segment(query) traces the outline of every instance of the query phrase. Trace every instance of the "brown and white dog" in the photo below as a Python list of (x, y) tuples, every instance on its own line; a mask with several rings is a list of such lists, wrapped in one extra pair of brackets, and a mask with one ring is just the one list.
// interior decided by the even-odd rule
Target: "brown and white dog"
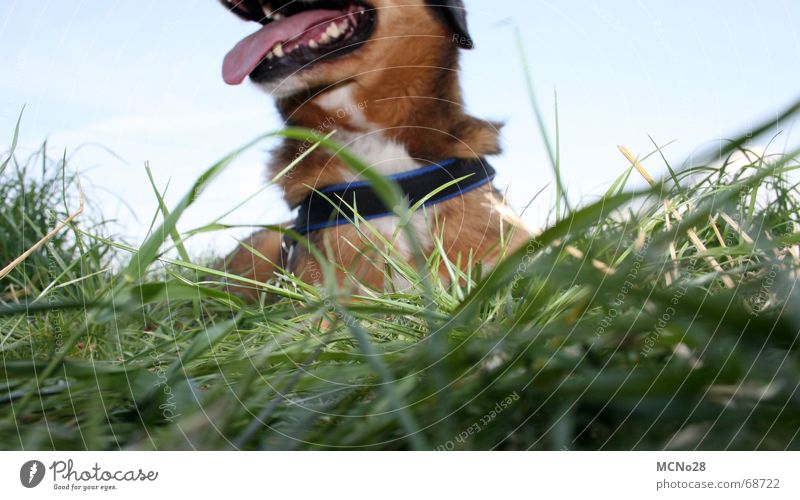
[[(260, 23), (262, 27), (231, 50), (223, 64), (224, 81), (235, 86), (248, 78), (275, 97), (278, 108), (288, 126), (309, 128), (324, 135), (336, 129), (333, 138), (378, 172), (386, 176), (415, 170), (450, 159), (479, 159), (500, 153), (498, 125), (466, 114), (459, 83), (459, 50), (472, 47), (462, 0), (220, 0), (229, 9), (243, 19)], [(416, 213), (410, 222), (424, 250), (432, 251), (437, 238), (451, 262), (481, 261), (488, 266), (528, 241), (531, 236), (490, 183)], [(251, 236), (225, 261), (229, 272), (262, 282), (272, 279), (277, 264), (310, 283), (322, 279), (310, 252), (298, 245), (287, 263), (282, 254), (283, 237), (278, 232), (262, 231)], [(368, 286), (383, 288), (386, 273), (380, 259), (364, 259), (364, 250), (377, 241), (348, 223), (308, 233), (308, 240), (319, 248), (331, 250), (342, 280), (349, 273)], [(290, 206), (298, 206), (316, 189), (361, 180), (332, 153), (319, 147), (305, 157), (279, 183)], [(407, 260), (412, 258), (402, 231), (397, 231), (398, 217), (388, 216), (369, 221)], [(286, 139), (275, 151), (269, 168), (273, 175), (282, 171), (309, 147), (301, 141)]]

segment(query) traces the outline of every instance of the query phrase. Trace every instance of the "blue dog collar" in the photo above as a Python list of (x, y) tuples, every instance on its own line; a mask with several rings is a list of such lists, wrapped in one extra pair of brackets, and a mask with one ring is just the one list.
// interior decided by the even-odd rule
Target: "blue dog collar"
[[(484, 159), (463, 159), (457, 158), (447, 160), (411, 171), (386, 177), (396, 183), (411, 207), (425, 199), (423, 206), (429, 207), (465, 194), (491, 182), (497, 173)], [(357, 207), (358, 217), (367, 220), (375, 219), (395, 214), (390, 208), (385, 206), (368, 181), (360, 181), (346, 184), (339, 184), (328, 186), (311, 193), (299, 206), (299, 211), (294, 230), (301, 235), (340, 225), (353, 223), (355, 215), (351, 207)], [(448, 183), (452, 183), (432, 196), (430, 194)]]

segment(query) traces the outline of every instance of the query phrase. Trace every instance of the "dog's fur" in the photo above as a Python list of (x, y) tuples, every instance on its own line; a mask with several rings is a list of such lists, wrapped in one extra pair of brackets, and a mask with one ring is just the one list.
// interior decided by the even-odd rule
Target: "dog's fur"
[[(285, 79), (259, 83), (276, 97), (277, 106), (287, 125), (310, 128), (324, 133), (337, 129), (333, 137), (384, 175), (411, 170), (450, 158), (474, 158), (499, 154), (498, 125), (466, 114), (459, 82), (459, 47), (470, 47), (462, 1), (388, 0), (368, 0), (377, 11), (377, 26), (369, 41), (351, 53), (313, 65)], [(511, 252), (529, 240), (530, 235), (493, 187), (488, 185), (414, 215), (412, 225), (425, 250), (433, 251), (433, 234), (440, 236), (448, 258), (466, 264), (470, 255), (490, 266), (505, 252)], [(386, 275), (379, 260), (366, 261), (358, 253), (370, 245), (354, 226), (345, 225), (309, 234), (309, 240), (325, 252), (326, 240), (339, 267), (356, 274), (361, 282), (381, 288)], [(356, 179), (352, 173), (332, 152), (319, 148), (307, 156), (280, 183), (289, 205), (298, 205), (309, 193), (309, 186), (319, 188)], [(226, 260), (229, 272), (262, 282), (271, 279), (280, 255), (281, 235), (264, 230), (253, 235)], [(311, 283), (322, 278), (310, 253), (299, 245), (287, 269)], [(286, 140), (276, 149), (269, 170), (274, 174), (280, 172), (304, 150), (300, 141)], [(407, 243), (396, 229), (397, 218), (389, 217), (370, 221), (406, 258), (410, 257)], [(270, 262), (252, 253), (246, 246), (253, 247)]]

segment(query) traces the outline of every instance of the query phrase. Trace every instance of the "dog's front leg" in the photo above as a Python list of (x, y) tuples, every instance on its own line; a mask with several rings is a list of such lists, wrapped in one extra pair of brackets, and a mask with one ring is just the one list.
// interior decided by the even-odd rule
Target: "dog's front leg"
[[(265, 283), (274, 277), (276, 272), (286, 268), (286, 254), (283, 244), (284, 237), (280, 232), (266, 229), (256, 232), (244, 239), (238, 247), (221, 262), (216, 267), (228, 273), (261, 283)], [(255, 286), (233, 283), (228, 280), (227, 288), (229, 292), (251, 300), (256, 300), (259, 293)], [(283, 224), (282, 227), (288, 227), (292, 224)]]

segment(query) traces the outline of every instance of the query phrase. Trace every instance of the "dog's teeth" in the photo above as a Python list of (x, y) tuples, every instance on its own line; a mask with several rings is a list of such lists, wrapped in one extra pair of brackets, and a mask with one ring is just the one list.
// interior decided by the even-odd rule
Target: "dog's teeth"
[(277, 43), (279, 44), (276, 44), (272, 51), (272, 53), (275, 57), (280, 58), (284, 56), (285, 54), (282, 43)]
[(271, 10), (268, 6), (264, 6), (263, 5), (262, 10), (266, 19), (271, 20), (273, 19), (273, 15)]
[(272, 60), (274, 57), (274, 56), (271, 51), (270, 53), (267, 54), (266, 57), (268, 60)]
[(338, 38), (341, 34), (341, 32), (337, 24), (334, 22), (329, 25), (326, 31), (327, 34), (333, 39)]
[(346, 20), (341, 23), (338, 26), (339, 31), (343, 34), (346, 33), (349, 27), (349, 22)]
[(279, 13), (272, 13), (271, 16), (272, 19), (277, 21), (283, 19), (285, 16), (283, 14)]
[(331, 41), (331, 39), (330, 35), (326, 32), (327, 33), (323, 33), (320, 38), (320, 42), (321, 44), (325, 44)]
[(320, 46), (319, 45), (315, 40), (311, 40), (308, 44), (308, 48), (309, 47), (312, 49), (316, 49)]

